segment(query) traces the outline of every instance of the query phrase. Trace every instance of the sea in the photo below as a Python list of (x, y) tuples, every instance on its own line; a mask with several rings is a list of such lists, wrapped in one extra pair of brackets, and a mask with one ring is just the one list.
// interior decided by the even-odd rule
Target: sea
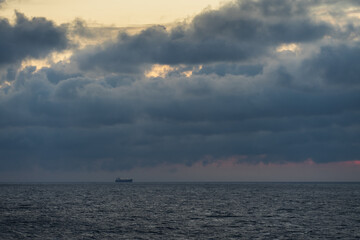
[(8, 240), (15, 239), (303, 239), (360, 239), (360, 183), (138, 183), (64, 183), (0, 184), (0, 239)]

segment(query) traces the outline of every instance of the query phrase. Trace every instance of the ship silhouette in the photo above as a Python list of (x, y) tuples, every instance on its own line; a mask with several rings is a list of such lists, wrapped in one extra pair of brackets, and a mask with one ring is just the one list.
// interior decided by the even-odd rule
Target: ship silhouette
[(115, 182), (120, 183), (132, 183), (133, 181), (133, 179), (124, 179), (117, 177), (119, 178), (116, 178)]

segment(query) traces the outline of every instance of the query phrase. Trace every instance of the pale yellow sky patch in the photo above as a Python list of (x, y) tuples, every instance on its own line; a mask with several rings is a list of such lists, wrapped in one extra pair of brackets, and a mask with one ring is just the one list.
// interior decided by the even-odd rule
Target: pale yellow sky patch
[(356, 7), (358, 8), (351, 8), (347, 11), (347, 15), (350, 17), (352, 17), (360, 19), (360, 8)]
[(60, 62), (65, 62), (69, 63), (70, 62), (70, 58), (72, 55), (72, 51), (70, 50), (66, 50), (68, 51), (60, 52), (55, 52), (51, 54), (45, 58), (41, 59), (34, 59), (32, 58), (23, 60), (21, 64), (20, 71), (24, 69), (29, 66), (35, 66), (37, 71), (44, 67), (51, 67), (52, 64)]
[[(182, 67), (186, 67), (182, 65), (177, 66), (163, 65), (159, 64), (155, 64), (153, 65), (152, 65), (151, 69), (145, 72), (145, 77), (150, 78), (154, 78), (158, 77), (165, 78), (169, 73), (173, 71), (178, 70)], [(198, 66), (194, 66), (192, 70), (182, 71), (184, 72), (180, 73), (186, 77), (191, 77), (194, 71), (196, 70), (200, 70), (202, 69), (202, 65)]]
[(277, 52), (290, 51), (295, 53), (299, 53), (301, 49), (299, 45), (294, 43), (290, 43), (292, 44), (283, 44), (279, 46), (276, 50)]
[(192, 76), (194, 71), (197, 71), (202, 69), (204, 67), (201, 65), (197, 66), (194, 66), (192, 70), (182, 72), (183, 75), (189, 78), (190, 77)]
[(7, 4), (0, 10), (2, 16), (10, 19), (14, 17), (14, 10), (24, 13), (27, 17), (45, 17), (54, 21), (59, 24), (69, 22), (77, 18), (81, 18), (92, 24), (99, 24), (110, 25), (118, 27), (146, 24), (164, 24), (190, 17), (200, 12), (204, 9), (209, 7), (214, 8), (218, 8), (222, 0), (183, 0), (179, 1), (157, 0), (133, 0), (131, 1), (125, 0), (38, 0), (8, 0)]
[[(351, 7), (344, 5), (337, 5), (337, 6), (333, 8), (329, 8), (328, 6), (321, 6), (313, 8), (311, 12), (312, 16), (313, 17), (319, 21), (324, 21), (336, 26), (336, 25), (342, 27), (342, 26), (346, 26), (349, 22), (349, 18), (360, 18), (360, 7)], [(345, 15), (337, 14), (337, 11), (340, 11), (341, 6), (342, 7), (341, 12)], [(356, 21), (352, 23), (356, 24)]]
[(162, 78), (166, 77), (167, 74), (172, 71), (176, 69), (175, 67), (171, 67), (170, 65), (166, 65), (154, 64), (150, 70), (146, 72), (145, 71), (145, 76), (148, 78), (162, 77)]
[(5, 81), (4, 82), (0, 84), (0, 89), (4, 87), (11, 86), (11, 82)]
[(36, 71), (40, 70), (42, 68), (46, 67), (50, 67), (51, 65), (47, 60), (41, 59), (25, 59), (27, 60), (23, 60), (21, 64), (20, 71), (24, 69), (29, 66), (34, 66), (36, 67)]

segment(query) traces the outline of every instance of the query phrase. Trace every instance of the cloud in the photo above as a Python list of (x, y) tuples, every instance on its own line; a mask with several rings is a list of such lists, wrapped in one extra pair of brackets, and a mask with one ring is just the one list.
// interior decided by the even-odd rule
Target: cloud
[(252, 65), (221, 63), (217, 63), (219, 64), (212, 64), (203, 66), (202, 68), (197, 71), (194, 71), (193, 75), (194, 74), (210, 74), (214, 73), (220, 76), (224, 76), (228, 74), (237, 75), (254, 76), (262, 73), (264, 67), (258, 64)]
[[(308, 1), (248, 1), (231, 3), (218, 10), (205, 11), (189, 22), (168, 30), (160, 26), (151, 27), (135, 35), (121, 34), (116, 42), (108, 42), (76, 51), (69, 63), (63, 62), (41, 69), (30, 66), (18, 72), (10, 68), (6, 73), (13, 81), (0, 87), (0, 171), (37, 168), (41, 169), (70, 171), (97, 170), (113, 171), (142, 167), (177, 164), (190, 166), (196, 163), (210, 164), (218, 159), (234, 158), (238, 161), (252, 164), (261, 162), (268, 163), (301, 162), (311, 159), (316, 163), (326, 163), (358, 160), (360, 156), (360, 100), (357, 64), (360, 54), (355, 30), (351, 39), (336, 38), (337, 34), (327, 37), (335, 28), (328, 23), (318, 22), (310, 17), (309, 8), (315, 4)], [(154, 63), (172, 65), (167, 73), (156, 77), (145, 77), (142, 71)], [(278, 45), (296, 43), (297, 52), (277, 52)], [(81, 67), (76, 72), (73, 67), (77, 64)], [(187, 70), (193, 74), (184, 75)]]
[(18, 78), (9, 89), (2, 89), (0, 100), (0, 110), (2, 117), (0, 121), (0, 132), (1, 169), (27, 168), (35, 165), (47, 169), (101, 169), (105, 170), (122, 169), (130, 169), (139, 166), (154, 166), (165, 163), (190, 165), (210, 156), (215, 159), (237, 155), (246, 156), (242, 161), (252, 163), (261, 162), (303, 161), (311, 157), (315, 162), (344, 161), (358, 159), (359, 155), (359, 110), (360, 95), (358, 89), (316, 89), (309, 91), (279, 84), (271, 69), (265, 69), (262, 73), (254, 76), (236, 75), (195, 75), (190, 78), (176, 76), (165, 78), (139, 79), (135, 81), (123, 80), (121, 76), (116, 77), (120, 83), (114, 86), (107, 78), (97, 79), (69, 75), (60, 81), (58, 75), (64, 78), (67, 74), (50, 75), (47, 69), (36, 72), (29, 68), (20, 73)]
[(360, 80), (358, 76), (360, 76), (360, 70), (357, 66), (357, 64), (360, 60), (360, 47), (358, 42), (354, 46), (342, 45), (331, 46), (326, 46), (322, 47), (319, 53), (315, 57), (308, 60), (304, 62), (303, 67), (304, 71), (308, 72), (309, 74), (318, 76), (326, 82), (330, 84), (349, 86), (360, 85)]
[(331, 33), (332, 29), (330, 25), (324, 22), (319, 22), (312, 19), (307, 10), (307, 6), (300, 1), (291, 2), (283, 0), (275, 1), (264, 1), (249, 2), (239, 1), (228, 4), (217, 10), (208, 10), (194, 17), (191, 22), (180, 24), (168, 31), (164, 26), (154, 26), (146, 29), (137, 34), (131, 35), (124, 33), (120, 34), (117, 40), (100, 46), (90, 47), (75, 54), (74, 59), (83, 70), (100, 69), (110, 72), (134, 72), (139, 71), (139, 67), (145, 64), (199, 64), (229, 61), (244, 61), (257, 58), (269, 54), (270, 48), (286, 43), (294, 43), (307, 42), (321, 39), (326, 35)]
[(0, 19), (0, 32), (1, 36), (0, 41), (0, 67), (6, 65), (17, 63), (26, 58), (41, 58), (53, 51), (60, 51), (66, 49), (69, 44), (66, 34), (66, 30), (62, 28), (55, 26), (53, 22), (49, 21), (44, 18), (40, 18), (36, 17), (31, 19), (26, 18), (22, 13), (16, 12), (16, 21), (14, 25), (11, 25), (7, 19)]

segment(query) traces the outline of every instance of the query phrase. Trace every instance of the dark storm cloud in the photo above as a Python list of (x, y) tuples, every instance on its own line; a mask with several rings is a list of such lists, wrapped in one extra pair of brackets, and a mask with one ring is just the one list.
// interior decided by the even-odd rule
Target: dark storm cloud
[(325, 46), (321, 48), (320, 53), (315, 56), (315, 57), (304, 62), (303, 66), (304, 70), (313, 76), (319, 76), (325, 81), (330, 84), (343, 85), (347, 85), (351, 86), (360, 84), (360, 69), (358, 65), (360, 61), (360, 46), (358, 42), (355, 46), (339, 45), (341, 46)]
[[(357, 94), (357, 90), (349, 90), (345, 92), (331, 91), (317, 91), (313, 93), (292, 89), (277, 87), (267, 83), (254, 80), (245, 79), (233, 80), (222, 79), (224, 86), (218, 86), (219, 77), (194, 77), (190, 79), (178, 78), (167, 80), (155, 79), (151, 81), (139, 81), (124, 85), (113, 87), (104, 80), (97, 80), (80, 77), (73, 77), (63, 80), (56, 85), (51, 84), (58, 81), (58, 75), (53, 75), (31, 72), (35, 69), (28, 68), (19, 74), (18, 80), (14, 84), (15, 90), (1, 97), (1, 110), (6, 113), (0, 121), (2, 128), (9, 126), (24, 127), (35, 125), (53, 127), (89, 127), (98, 127), (109, 125), (134, 123), (142, 119), (157, 121), (184, 122), (204, 122), (241, 121), (249, 119), (266, 118), (280, 118), (290, 116), (330, 115), (357, 110), (360, 98)], [(48, 76), (56, 79), (47, 81)]]
[(34, 58), (41, 58), (53, 51), (60, 51), (66, 49), (69, 43), (67, 38), (65, 29), (55, 26), (53, 22), (49, 21), (44, 18), (35, 18), (29, 19), (22, 14), (23, 13), (16, 12), (16, 21), (14, 25), (11, 25), (7, 19), (0, 19), (0, 66), (19, 62), (24, 59), (29, 57)]
[(227, 61), (243, 61), (261, 56), (268, 53), (270, 47), (275, 47), (280, 44), (306, 42), (320, 39), (331, 32), (332, 28), (327, 23), (312, 20), (307, 11), (307, 6), (301, 1), (290, 2), (285, 0), (271, 1), (265, 1), (253, 2), (239, 1), (226, 5), (218, 10), (206, 11), (198, 15), (189, 23), (180, 24), (169, 31), (162, 26), (156, 26), (148, 28), (135, 35), (129, 35), (125, 33), (120, 34), (116, 42), (110, 42), (102, 46), (88, 48), (76, 54), (74, 58), (82, 69), (87, 70), (96, 68), (112, 72), (136, 72), (141, 64), (200, 64)]
[[(277, 74), (266, 72), (251, 77), (230, 75), (226, 77), (214, 75), (198, 75), (191, 78), (177, 77), (165, 79), (158, 78), (125, 82), (114, 87), (108, 79), (94, 79), (74, 76), (58, 81), (58, 76), (47, 73), (48, 69), (36, 72), (29, 68), (20, 73), (18, 78), (10, 89), (2, 89), (0, 100), (0, 110), (2, 117), (0, 121), (0, 135), (1, 169), (25, 168), (36, 165), (48, 169), (127, 169), (139, 166), (153, 166), (163, 163), (178, 163), (191, 164), (205, 157), (220, 158), (236, 155), (246, 155), (249, 162), (259, 162), (259, 155), (265, 155), (260, 159), (265, 162), (294, 161), (303, 161), (310, 157), (317, 162), (343, 161), (357, 159), (360, 151), (356, 146), (360, 143), (358, 123), (360, 119), (359, 109), (360, 95), (358, 89), (315, 89), (310, 92), (277, 84)], [(55, 76), (55, 80), (48, 79)]]

